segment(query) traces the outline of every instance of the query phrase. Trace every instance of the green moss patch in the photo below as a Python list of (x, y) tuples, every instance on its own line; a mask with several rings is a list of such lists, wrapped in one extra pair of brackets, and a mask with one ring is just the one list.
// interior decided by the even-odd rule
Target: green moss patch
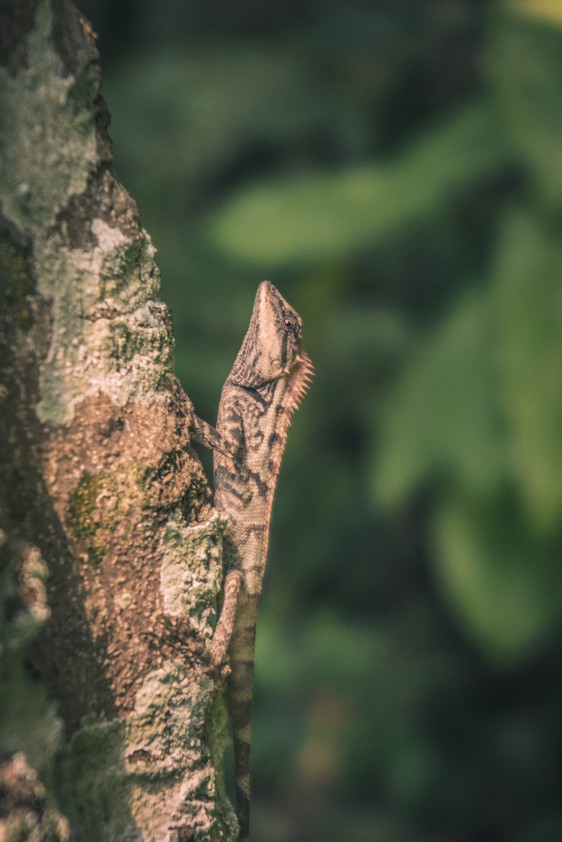
[(8, 308), (15, 311), (16, 323), (24, 330), (28, 330), (33, 325), (33, 319), (31, 309), (29, 305), (28, 296), (34, 292), (34, 285), (25, 254), (4, 234), (0, 239), (0, 306), (3, 310)]
[(151, 502), (146, 499), (145, 477), (147, 472), (143, 465), (124, 465), (114, 471), (95, 475), (85, 472), (69, 501), (67, 509), (68, 522), (75, 537), (84, 543), (89, 556), (97, 564), (101, 563), (111, 543), (114, 532), (120, 525), (131, 522), (130, 514), (132, 509), (142, 510)]

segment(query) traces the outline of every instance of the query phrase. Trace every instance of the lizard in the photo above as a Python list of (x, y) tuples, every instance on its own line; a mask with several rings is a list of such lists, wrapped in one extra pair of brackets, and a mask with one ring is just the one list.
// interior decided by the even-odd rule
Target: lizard
[(313, 370), (311, 360), (301, 348), (302, 321), (299, 315), (285, 300), (271, 282), (263, 281), (258, 288), (248, 329), (231, 371), (222, 389), (216, 429), (194, 415), (192, 423), (192, 435), (195, 441), (213, 449), (214, 497), (215, 507), (228, 516), (223, 545), (223, 602), (211, 643), (211, 661), (217, 667), (230, 658), (229, 695), (234, 745), (237, 816), (240, 828), (239, 842), (249, 840), (250, 793), (250, 752), (252, 692), (257, 610), (267, 558), (273, 497), (291, 418), (306, 393)]

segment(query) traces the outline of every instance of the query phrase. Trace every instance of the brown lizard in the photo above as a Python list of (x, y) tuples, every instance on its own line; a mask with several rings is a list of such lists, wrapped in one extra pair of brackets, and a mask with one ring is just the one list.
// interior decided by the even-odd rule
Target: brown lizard
[(228, 516), (224, 545), (224, 571), (223, 604), (213, 638), (211, 655), (214, 664), (221, 665), (229, 653), (230, 658), (229, 695), (234, 741), (237, 813), (240, 826), (239, 842), (247, 842), (249, 834), (250, 790), (250, 739), (253, 672), (257, 610), (267, 558), (271, 512), (276, 483), (291, 418), (306, 391), (313, 369), (310, 359), (301, 349), (301, 319), (269, 281), (263, 281), (258, 288), (249, 327), (231, 372), (223, 386), (216, 430), (195, 417), (192, 428), (195, 440), (214, 449), (215, 507)]

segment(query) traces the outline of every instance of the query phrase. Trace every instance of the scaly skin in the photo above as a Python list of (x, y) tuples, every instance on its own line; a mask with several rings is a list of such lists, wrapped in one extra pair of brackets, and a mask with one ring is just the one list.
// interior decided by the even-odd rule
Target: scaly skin
[(311, 361), (300, 349), (301, 319), (270, 282), (264, 281), (259, 285), (249, 327), (233, 368), (223, 387), (216, 431), (197, 420), (196, 427), (198, 440), (214, 448), (215, 507), (229, 516), (224, 545), (224, 586), (223, 605), (213, 639), (212, 656), (215, 664), (222, 664), (229, 652), (231, 669), (229, 691), (234, 737), (237, 811), (240, 827), (239, 842), (247, 842), (249, 835), (250, 784), (249, 768), (252, 690), (257, 609), (267, 558), (271, 513), (276, 484), (291, 417), (305, 393), (312, 371)]

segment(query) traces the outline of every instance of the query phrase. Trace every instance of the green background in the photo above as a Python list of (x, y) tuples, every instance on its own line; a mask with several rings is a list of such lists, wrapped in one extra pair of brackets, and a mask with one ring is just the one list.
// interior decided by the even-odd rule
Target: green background
[(270, 556), (258, 629), (253, 777), (255, 842), (558, 842), (562, 837), (562, 235), (562, 4), (553, 0), (512, 0), (502, 3), (449, 0), (315, 1), (83, 0), (81, 7), (98, 31), (117, 173), (139, 203), (141, 218), (158, 248), (163, 297), (172, 310), (176, 339), (176, 370), (200, 415), (214, 421), (221, 387), (242, 341), (257, 284), (270, 278), (303, 316), (305, 345), (316, 366), (315, 382), (292, 426), (276, 499)]

